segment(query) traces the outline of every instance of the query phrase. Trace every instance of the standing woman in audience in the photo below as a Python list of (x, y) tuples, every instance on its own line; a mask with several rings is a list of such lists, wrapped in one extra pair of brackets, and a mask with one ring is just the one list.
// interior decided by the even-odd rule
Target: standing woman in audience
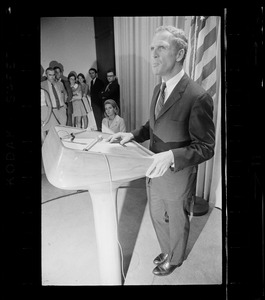
[[(77, 81), (76, 75), (73, 73), (69, 73), (68, 78), (70, 84), (71, 90), (72, 88), (73, 96), (71, 101), (73, 104), (73, 113), (75, 126), (80, 128), (82, 127), (81, 120), (82, 117), (86, 116), (86, 111), (84, 105), (82, 101), (82, 91), (81, 86)], [(84, 124), (84, 128), (87, 128), (88, 124)]]
[(87, 128), (88, 126), (88, 117), (87, 115), (88, 113), (91, 109), (91, 105), (88, 99), (89, 90), (89, 86), (86, 82), (85, 76), (81, 73), (80, 72), (77, 76), (77, 79), (80, 85), (81, 85), (82, 95), (83, 104), (84, 104), (86, 112), (86, 115), (82, 117), (82, 119), (84, 123), (84, 127)]
[(104, 114), (105, 118), (103, 118), (102, 123), (102, 132), (111, 133), (126, 132), (126, 128), (125, 124), (124, 119), (119, 116), (119, 108), (117, 104), (114, 100), (110, 99), (109, 99), (104, 102), (105, 113)]

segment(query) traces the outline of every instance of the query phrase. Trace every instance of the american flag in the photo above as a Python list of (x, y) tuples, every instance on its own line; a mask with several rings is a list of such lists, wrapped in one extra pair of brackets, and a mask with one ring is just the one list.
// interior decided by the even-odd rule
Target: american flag
[[(185, 69), (191, 78), (205, 89), (211, 96), (214, 102), (214, 122), (216, 125), (217, 115), (217, 108), (219, 100), (219, 88), (217, 88), (221, 84), (217, 84), (217, 80), (218, 80), (216, 66), (217, 68), (217, 26), (218, 18), (214, 16), (192, 16), (189, 36), (189, 45)], [(197, 183), (196, 194), (206, 199), (208, 199), (210, 195), (211, 181), (206, 179), (212, 177), (213, 159), (212, 159), (199, 165), (197, 179)]]
[(190, 47), (188, 55), (188, 59), (186, 69), (190, 77), (205, 89), (212, 97), (214, 100), (216, 93), (216, 52), (217, 30), (216, 17), (206, 16), (193, 16), (191, 22), (191, 26), (189, 36), (189, 43)]

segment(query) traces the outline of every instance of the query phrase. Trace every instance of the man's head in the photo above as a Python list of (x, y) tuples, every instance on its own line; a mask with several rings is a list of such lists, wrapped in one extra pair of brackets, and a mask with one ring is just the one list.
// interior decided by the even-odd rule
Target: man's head
[(162, 76), (166, 81), (178, 73), (182, 68), (184, 60), (186, 56), (188, 44), (184, 32), (180, 29), (176, 28), (172, 26), (159, 26), (156, 31), (151, 44), (151, 63), (153, 70), (154, 74)]
[(55, 80), (55, 72), (53, 68), (49, 67), (48, 67), (45, 72), (47, 77), (47, 80), (51, 82), (52, 84)]
[(89, 74), (92, 80), (95, 78), (96, 78), (97, 74), (97, 70), (94, 68), (90, 68), (89, 70)]
[(58, 66), (56, 66), (53, 68), (55, 72), (55, 77), (58, 81), (62, 76), (62, 71), (60, 67)]
[(114, 81), (116, 77), (115, 78), (115, 74), (113, 70), (111, 69), (112, 70), (108, 70), (107, 73), (107, 79), (109, 83)]

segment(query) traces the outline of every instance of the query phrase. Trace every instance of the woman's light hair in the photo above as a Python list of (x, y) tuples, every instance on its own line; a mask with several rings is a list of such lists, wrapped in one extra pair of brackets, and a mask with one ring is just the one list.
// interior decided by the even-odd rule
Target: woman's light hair
[(176, 50), (179, 51), (180, 49), (184, 49), (184, 53), (183, 57), (182, 62), (183, 63), (187, 53), (188, 47), (188, 41), (185, 35), (185, 32), (181, 29), (177, 28), (173, 26), (168, 25), (166, 26), (161, 26), (156, 29), (155, 33), (163, 31), (167, 31), (171, 33), (174, 37), (175, 44), (176, 46)]

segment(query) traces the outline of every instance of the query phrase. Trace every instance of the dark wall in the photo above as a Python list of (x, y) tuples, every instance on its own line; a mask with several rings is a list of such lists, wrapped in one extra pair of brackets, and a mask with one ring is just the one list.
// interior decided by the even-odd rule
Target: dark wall
[(113, 69), (115, 72), (115, 61), (114, 38), (114, 32), (113, 17), (94, 17), (95, 43), (96, 41), (96, 53), (97, 59), (98, 75), (105, 83), (107, 82), (106, 78), (106, 74), (109, 69)]

